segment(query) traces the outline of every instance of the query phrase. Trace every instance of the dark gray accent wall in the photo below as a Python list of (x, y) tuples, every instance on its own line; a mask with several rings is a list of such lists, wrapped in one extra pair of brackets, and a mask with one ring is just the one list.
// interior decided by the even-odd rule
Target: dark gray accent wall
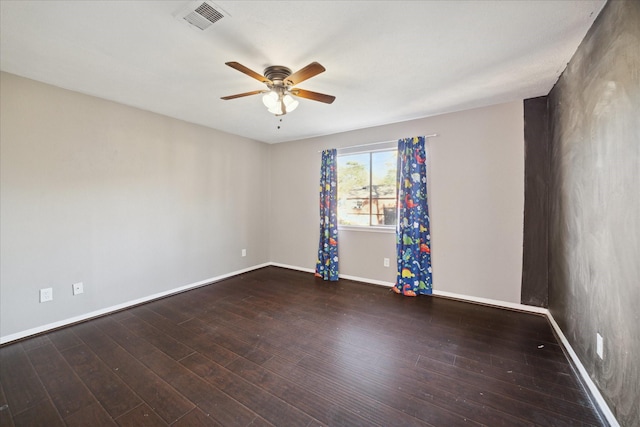
[(523, 253), (523, 264), (521, 294), (521, 304), (543, 307), (548, 307), (548, 266), (549, 188), (550, 149), (549, 144), (547, 96), (524, 100), (525, 179), (524, 218)]
[[(549, 309), (622, 426), (640, 426), (640, 1), (612, 0), (604, 7), (549, 96), (551, 148)], [(604, 336), (604, 360), (596, 356), (596, 332)]]

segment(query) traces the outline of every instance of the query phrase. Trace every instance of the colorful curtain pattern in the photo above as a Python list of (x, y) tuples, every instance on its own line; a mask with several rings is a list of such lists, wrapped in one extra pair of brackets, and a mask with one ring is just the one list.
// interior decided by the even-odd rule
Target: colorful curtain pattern
[(392, 289), (397, 293), (409, 296), (432, 293), (432, 281), (430, 231), (427, 196), (425, 137), (414, 137), (398, 140), (397, 173), (397, 196), (398, 218), (396, 229), (397, 257), (397, 283)]
[(334, 281), (338, 281), (338, 240), (337, 217), (337, 149), (331, 149), (322, 151), (320, 187), (320, 234), (318, 254), (316, 265), (315, 276), (323, 278), (325, 280)]

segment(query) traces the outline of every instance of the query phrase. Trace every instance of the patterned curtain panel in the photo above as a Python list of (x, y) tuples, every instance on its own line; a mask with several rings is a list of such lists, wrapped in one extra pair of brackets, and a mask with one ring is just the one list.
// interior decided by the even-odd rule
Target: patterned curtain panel
[(397, 293), (409, 296), (432, 293), (432, 279), (429, 218), (427, 200), (426, 157), (424, 136), (398, 140), (397, 192), (398, 218), (396, 229), (397, 249), (397, 283), (392, 289)]
[(329, 281), (338, 281), (338, 241), (337, 218), (337, 149), (331, 149), (322, 151), (322, 156), (320, 186), (320, 234), (318, 254), (316, 265), (315, 275)]

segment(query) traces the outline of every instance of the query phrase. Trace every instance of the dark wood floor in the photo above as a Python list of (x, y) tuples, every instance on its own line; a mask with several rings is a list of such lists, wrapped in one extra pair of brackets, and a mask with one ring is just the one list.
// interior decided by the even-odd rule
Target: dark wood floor
[(604, 425), (582, 387), (544, 317), (434, 297), (403, 298), (384, 288), (343, 280), (336, 284), (315, 279), (311, 274), (270, 267), (0, 348), (0, 425), (5, 426), (201, 426), (305, 426), (328, 425), (363, 426), (445, 426)]

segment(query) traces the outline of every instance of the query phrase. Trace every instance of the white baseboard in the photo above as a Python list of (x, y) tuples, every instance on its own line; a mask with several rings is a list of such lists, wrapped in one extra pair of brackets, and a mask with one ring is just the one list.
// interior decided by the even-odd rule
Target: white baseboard
[[(389, 282), (372, 279), (358, 277), (349, 275), (339, 274), (339, 278), (372, 284), (389, 287), (393, 286), (393, 283)], [(269, 265), (299, 271), (315, 274), (315, 269), (301, 267), (273, 262)]]
[(551, 314), (547, 309), (547, 316), (554, 330), (558, 336), (562, 344), (565, 348), (570, 356), (574, 364), (578, 370), (582, 378), (584, 383), (588, 388), (595, 401), (595, 403), (600, 409), (603, 416), (604, 416), (611, 427), (618, 427), (620, 426), (615, 416), (604, 399), (598, 388), (590, 377), (587, 371), (568, 341), (561, 329)]
[(4, 344), (38, 334), (93, 318), (101, 316), (137, 305), (175, 294), (216, 282), (234, 276), (261, 268), (269, 266), (271, 263), (264, 263), (218, 276), (214, 277), (159, 293), (154, 294), (105, 308), (44, 325), (33, 328), (16, 333), (0, 337), (0, 344)]
[(495, 306), (501, 308), (506, 308), (514, 310), (546, 315), (549, 313), (547, 309), (539, 307), (522, 304), (503, 301), (479, 297), (471, 296), (443, 291), (433, 290), (433, 295), (434, 295), (470, 302), (486, 305)]
[(339, 274), (339, 277), (345, 279), (350, 280), (372, 284), (380, 286), (388, 287), (390, 288), (394, 286), (394, 283), (366, 278), (361, 278), (361, 277)]
[(279, 263), (274, 262), (270, 262), (269, 265), (277, 267), (285, 268), (287, 269), (299, 271), (306, 272), (314, 274), (315, 270), (311, 268), (307, 268), (290, 265)]

